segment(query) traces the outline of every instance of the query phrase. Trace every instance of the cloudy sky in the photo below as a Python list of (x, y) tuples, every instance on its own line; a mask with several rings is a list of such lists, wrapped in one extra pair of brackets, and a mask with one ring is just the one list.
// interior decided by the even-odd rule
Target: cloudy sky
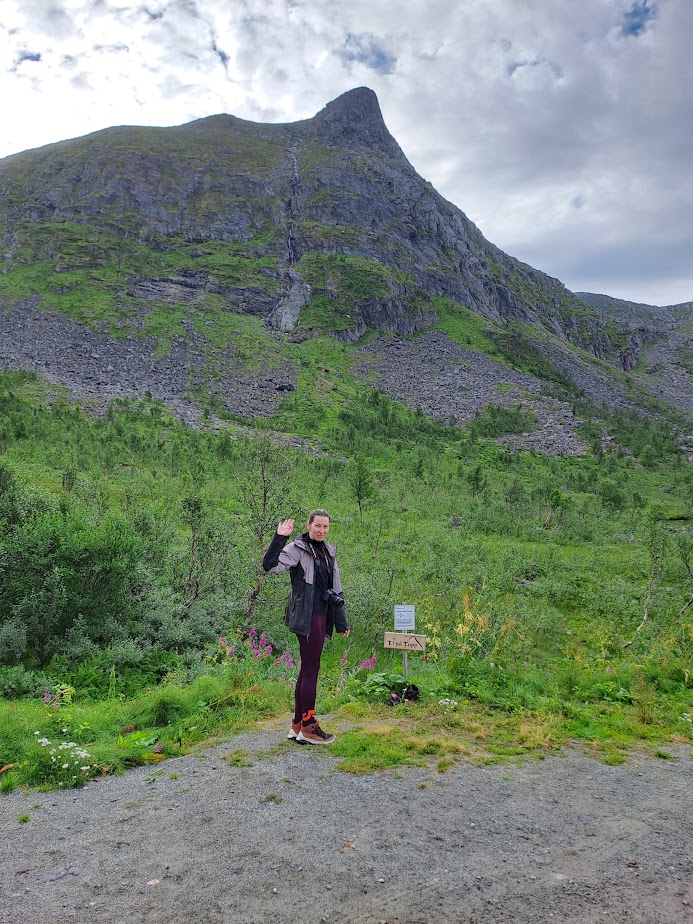
[(254, 121), (291, 121), (312, 116), (333, 98), (354, 87), (369, 86), (377, 93), (386, 123), (417, 170), (476, 223), (487, 238), (512, 255), (562, 280), (569, 287), (662, 306), (693, 299), (693, 0), (331, 0), (2, 0), (0, 7), (0, 157), (118, 124), (174, 125), (223, 111)]

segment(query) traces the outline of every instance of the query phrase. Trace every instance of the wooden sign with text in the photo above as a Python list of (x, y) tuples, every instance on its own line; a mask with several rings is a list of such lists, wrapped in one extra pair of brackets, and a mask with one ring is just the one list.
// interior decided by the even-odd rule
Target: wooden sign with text
[(414, 634), (399, 632), (384, 632), (384, 647), (390, 649), (395, 649), (405, 651), (421, 652), (425, 650), (427, 639), (425, 635)]

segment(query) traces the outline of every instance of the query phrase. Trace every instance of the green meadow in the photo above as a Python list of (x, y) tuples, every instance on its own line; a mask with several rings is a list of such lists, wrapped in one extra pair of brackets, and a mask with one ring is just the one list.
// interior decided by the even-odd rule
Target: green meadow
[[(690, 519), (693, 467), (678, 450), (670, 423), (581, 405), (589, 454), (568, 459), (509, 452), (494, 443), (494, 437), (534, 425), (523, 409), (490, 408), (464, 428), (439, 425), (348, 376), (349, 349), (324, 337), (303, 343), (298, 386), (267, 421), (228, 422), (222, 429), (191, 429), (154, 402), (112, 403), (104, 417), (92, 417), (31, 375), (4, 372), (0, 382), (0, 788), (70, 786), (141, 763), (155, 764), (266, 721), (290, 717), (298, 646), (281, 621), (289, 578), (263, 577), (258, 564), (279, 518), (302, 519), (313, 506), (330, 510), (353, 633), (327, 644), (320, 680), (318, 710), (340, 734), (334, 748), (343, 770), (356, 773), (429, 762), (443, 772), (455, 761), (501, 762), (577, 745), (605, 762), (623, 762), (632, 748), (645, 747), (664, 758), (671, 743), (693, 742), (693, 538)], [(418, 701), (391, 706), (391, 696), (404, 688), (401, 654), (383, 649), (383, 632), (392, 628), (395, 603), (415, 604), (418, 631), (428, 636), (426, 652), (409, 658), (409, 680), (420, 688)], [(277, 434), (311, 439), (315, 454), (299, 452)], [(617, 437), (610, 450), (601, 448), (604, 427)]]

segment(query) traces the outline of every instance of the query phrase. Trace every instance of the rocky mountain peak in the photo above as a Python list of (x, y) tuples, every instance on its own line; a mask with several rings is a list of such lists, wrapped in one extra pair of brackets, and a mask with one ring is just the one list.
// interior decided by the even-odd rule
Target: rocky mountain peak
[(311, 120), (324, 138), (333, 144), (351, 147), (370, 148), (385, 148), (391, 153), (403, 156), (401, 150), (385, 125), (376, 94), (370, 88), (362, 87), (348, 91), (329, 103)]
[[(562, 359), (575, 345), (626, 370), (634, 369), (645, 342), (661, 335), (648, 314), (635, 330), (629, 311), (614, 313), (571, 294), (561, 283), (517, 261), (489, 243), (467, 217), (415, 172), (386, 126), (374, 91), (360, 86), (333, 100), (312, 118), (292, 123), (256, 123), (221, 114), (173, 128), (133, 127), (114, 128), (0, 161), (0, 313), (16, 304), (65, 314), (78, 322), (114, 324), (119, 332), (160, 331), (170, 307), (181, 314), (181, 336), (192, 349), (199, 346), (200, 331), (237, 313), (240, 340), (246, 316), (262, 317), (265, 329), (299, 339), (326, 333), (353, 345), (369, 330), (408, 335), (445, 324), (468, 344), (475, 326), (494, 325), (494, 350), (501, 341), (522, 364), (548, 351), (547, 337), (559, 343), (555, 377), (562, 376)], [(537, 328), (540, 347), (528, 341), (524, 354), (513, 342), (518, 324)]]

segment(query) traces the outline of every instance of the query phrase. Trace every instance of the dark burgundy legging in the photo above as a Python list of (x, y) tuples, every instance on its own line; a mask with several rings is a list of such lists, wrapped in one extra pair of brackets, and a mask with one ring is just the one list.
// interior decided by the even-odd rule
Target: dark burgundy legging
[(317, 685), (322, 650), (324, 645), (326, 626), (326, 615), (313, 615), (309, 638), (298, 635), (300, 650), (300, 668), (295, 689), (295, 705), (294, 722), (298, 723), (304, 714), (315, 709)]

